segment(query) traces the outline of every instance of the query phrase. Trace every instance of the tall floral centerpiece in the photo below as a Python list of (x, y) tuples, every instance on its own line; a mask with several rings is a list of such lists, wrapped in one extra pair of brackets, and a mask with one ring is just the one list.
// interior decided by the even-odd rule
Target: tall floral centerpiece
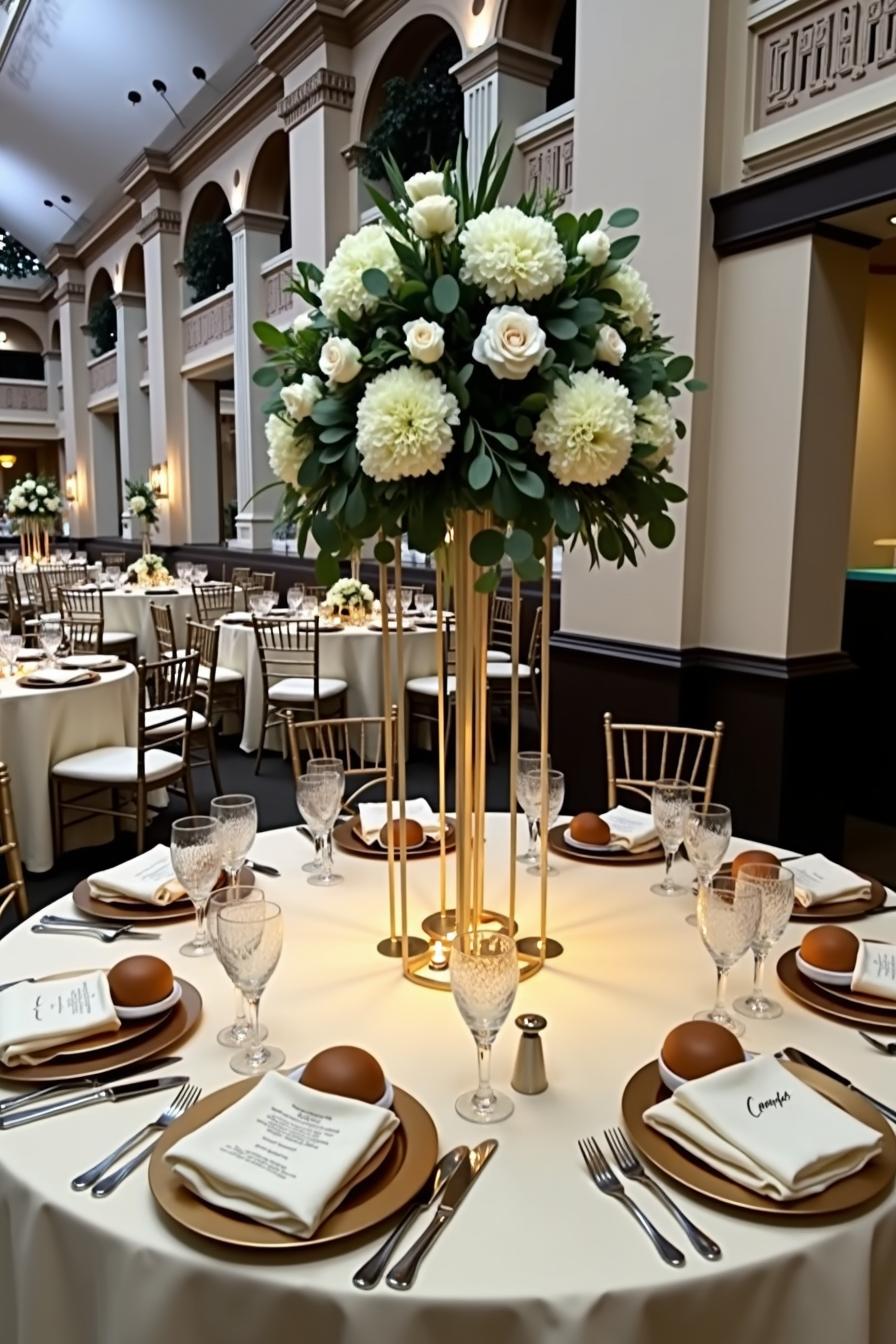
[(151, 554), (151, 534), (153, 527), (157, 525), (159, 520), (158, 499), (149, 482), (125, 480), (125, 503), (130, 514), (138, 520), (141, 529), (142, 551), (144, 556)]
[[(458, 918), (463, 929), (481, 913), (488, 598), (509, 565), (518, 602), (520, 581), (548, 580), (553, 542), (587, 547), (593, 563), (635, 564), (644, 546), (668, 547), (676, 531), (669, 507), (686, 499), (686, 491), (670, 478), (670, 461), (685, 427), (672, 408), (683, 389), (698, 390), (690, 357), (676, 354), (660, 330), (647, 284), (629, 260), (639, 244), (635, 209), (558, 214), (554, 198), (525, 197), (516, 205), (498, 204), (511, 155), (498, 164), (493, 140), (476, 183), (469, 179), (463, 142), (455, 163), (404, 180), (393, 161), (387, 165), (393, 200), (370, 191), (383, 219), (343, 239), (325, 270), (299, 262), (295, 288), (310, 308), (284, 332), (263, 321), (254, 327), (270, 358), (255, 380), (277, 390), (266, 409), (270, 464), (284, 487), (281, 516), (296, 524), (300, 551), (311, 533), (318, 546), (318, 580), (331, 585), (338, 577), (339, 563), (372, 537), (381, 566), (395, 565), (400, 582), (400, 542), (443, 559), (452, 585), (456, 627)], [(402, 712), (401, 686), (394, 698)]]
[(22, 556), (36, 561), (49, 556), (51, 535), (55, 530), (64, 509), (64, 502), (56, 480), (48, 476), (28, 474), (14, 484), (5, 502), (6, 513), (19, 534)]

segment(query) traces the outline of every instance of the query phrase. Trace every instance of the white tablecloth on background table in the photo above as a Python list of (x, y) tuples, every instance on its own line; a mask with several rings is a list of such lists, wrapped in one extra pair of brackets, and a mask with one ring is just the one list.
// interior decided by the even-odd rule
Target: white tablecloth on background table
[[(423, 1265), (411, 1292), (354, 1290), (350, 1278), (387, 1231), (327, 1252), (253, 1255), (220, 1247), (178, 1231), (155, 1207), (143, 1169), (105, 1201), (71, 1191), (69, 1181), (162, 1109), (156, 1096), (95, 1108), (0, 1134), (0, 1277), (4, 1344), (181, 1344), (300, 1340), (316, 1344), (729, 1344), (890, 1344), (896, 1307), (896, 1193), (849, 1220), (819, 1225), (739, 1215), (670, 1187), (685, 1209), (723, 1248), (721, 1263), (703, 1262), (649, 1191), (631, 1187), (640, 1205), (688, 1256), (683, 1270), (665, 1267), (628, 1212), (593, 1188), (575, 1141), (617, 1122), (624, 1082), (657, 1051), (666, 1031), (712, 1001), (715, 971), (696, 931), (684, 922), (693, 900), (650, 895), (660, 866), (591, 867), (552, 856), (551, 929), (566, 953), (521, 988), (495, 1049), (494, 1082), (506, 1092), (519, 1036), (511, 1017), (526, 1011), (545, 1014), (544, 1050), (550, 1090), (534, 1098), (514, 1094), (515, 1114), (493, 1130), (468, 1124), (454, 1112), (454, 1098), (475, 1081), (475, 1048), (450, 995), (414, 987), (375, 948), (387, 925), (386, 866), (336, 853), (345, 883), (330, 892), (310, 887), (298, 870), (310, 847), (292, 828), (260, 836), (255, 853), (285, 876), (258, 879), (285, 911), (284, 954), (262, 1001), (262, 1018), (292, 1065), (331, 1044), (354, 1043), (375, 1053), (394, 1082), (419, 1098), (438, 1124), (440, 1150), (494, 1136), (501, 1146)], [(896, 1102), (896, 1065), (866, 1047), (854, 1030), (810, 1013), (786, 997), (771, 973), (768, 987), (786, 1003), (780, 1020), (749, 1026), (746, 1044), (757, 1051), (800, 1045), (884, 1099)], [(233, 1013), (232, 989), (216, 960), (187, 961), (176, 954), (188, 927), (175, 923), (153, 947), (204, 994), (204, 1015), (192, 1039), (177, 1046), (185, 1071), (208, 1093), (236, 1080), (214, 1035)], [(0, 942), (0, 980), (92, 964), (110, 966), (137, 945), (85, 947), (82, 939), (36, 939), (23, 928)], [(506, 892), (508, 820), (489, 818), (486, 891)], [(436, 862), (409, 863), (410, 909), (416, 923), (435, 905)], [(519, 872), (521, 930), (534, 932), (538, 883)], [(865, 925), (878, 937), (896, 936), (896, 912)], [(748, 987), (752, 969), (747, 959), (731, 975), (732, 997)], [(791, 924), (781, 948), (798, 943), (807, 926)], [(72, 912), (68, 897), (54, 908)]]
[(150, 608), (151, 602), (170, 606), (178, 648), (184, 647), (186, 640), (186, 621), (188, 617), (197, 619), (194, 599), (191, 591), (175, 594), (160, 594), (151, 589), (103, 591), (103, 603), (105, 628), (109, 631), (130, 633), (136, 636), (138, 654), (152, 661), (158, 660), (158, 650)]
[[(343, 679), (348, 684), (347, 711), (349, 716), (374, 716), (383, 714), (383, 658), (380, 632), (361, 627), (347, 627), (342, 630), (320, 631), (320, 676)], [(220, 624), (219, 664), (240, 671), (245, 683), (245, 710), (241, 748), (245, 753), (257, 750), (259, 740), (263, 699), (263, 678), (252, 626), (224, 622)], [(437, 659), (436, 635), (434, 631), (412, 630), (404, 633), (405, 679), (435, 674)], [(392, 683), (394, 700), (398, 688), (395, 640), (393, 635)], [(268, 746), (276, 745), (273, 735), (269, 734)]]
[[(49, 782), (50, 767), (62, 759), (104, 746), (135, 744), (137, 731), (137, 678), (135, 669), (131, 665), (121, 671), (102, 674), (100, 682), (91, 685), (50, 689), (27, 689), (8, 677), (0, 677), (0, 758), (9, 766), (18, 833), (24, 863), (32, 872), (42, 872), (52, 868), (53, 856)], [(81, 844), (87, 839), (79, 826)]]

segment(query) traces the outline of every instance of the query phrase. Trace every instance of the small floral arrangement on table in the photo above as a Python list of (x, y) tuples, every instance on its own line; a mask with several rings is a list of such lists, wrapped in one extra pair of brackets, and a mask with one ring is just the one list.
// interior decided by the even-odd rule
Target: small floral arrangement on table
[(158, 502), (157, 496), (148, 482), (125, 480), (125, 501), (129, 512), (150, 529), (159, 522)]
[(372, 615), (374, 606), (374, 594), (368, 585), (354, 579), (346, 578), (336, 582), (326, 593), (323, 604), (324, 611), (332, 617), (351, 623), (359, 623), (366, 620)]
[(126, 573), (126, 582), (134, 586), (145, 588), (150, 588), (167, 585), (171, 580), (171, 576), (164, 563), (162, 557), (150, 552), (128, 566)]
[(31, 521), (39, 522), (43, 527), (53, 523), (62, 513), (64, 505), (57, 481), (49, 476), (28, 474), (14, 484), (5, 502), (5, 510), (10, 519), (15, 523)]

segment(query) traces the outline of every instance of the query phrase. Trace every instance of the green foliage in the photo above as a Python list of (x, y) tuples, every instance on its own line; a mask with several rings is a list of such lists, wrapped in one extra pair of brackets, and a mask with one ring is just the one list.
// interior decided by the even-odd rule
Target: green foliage
[(88, 314), (87, 325), (91, 339), (91, 353), (95, 357), (105, 354), (117, 347), (117, 314), (111, 294), (93, 303)]
[(221, 219), (197, 225), (192, 231), (184, 247), (183, 258), (184, 276), (192, 291), (192, 302), (198, 302), (215, 294), (226, 288), (233, 280), (232, 248), (230, 235)]
[(0, 278), (8, 278), (19, 279), (34, 276), (42, 276), (46, 274), (44, 267), (36, 256), (5, 229), (0, 228)]
[(375, 126), (367, 137), (367, 146), (362, 161), (362, 172), (370, 181), (379, 182), (387, 177), (385, 158), (391, 154), (398, 166), (402, 178), (427, 169), (431, 162), (440, 162), (451, 156), (463, 125), (463, 94), (450, 69), (462, 56), (455, 38), (450, 38), (436, 48), (414, 80), (398, 77), (387, 81), (382, 109)]

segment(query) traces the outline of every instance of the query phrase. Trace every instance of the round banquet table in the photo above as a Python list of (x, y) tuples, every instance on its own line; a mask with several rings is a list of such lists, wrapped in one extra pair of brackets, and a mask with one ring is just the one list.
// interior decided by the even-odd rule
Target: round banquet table
[[(349, 716), (377, 716), (383, 713), (383, 677), (381, 632), (362, 627), (347, 627), (341, 630), (321, 630), (319, 640), (321, 677), (342, 678), (348, 684), (347, 711)], [(220, 622), (219, 664), (240, 672), (245, 682), (245, 708), (241, 746), (244, 753), (257, 751), (260, 731), (263, 699), (263, 680), (252, 625)], [(405, 679), (435, 674), (437, 660), (436, 635), (433, 630), (408, 630), (404, 636)], [(398, 686), (394, 635), (392, 641), (392, 685)], [(273, 745), (273, 736), (269, 733), (269, 745)]]
[[(42, 689), (22, 687), (17, 681), (0, 675), (0, 757), (9, 767), (14, 808), (23, 861), (31, 872), (45, 872), (53, 866), (52, 828), (48, 777), (51, 767), (60, 760), (101, 747), (135, 744), (137, 728), (137, 674), (130, 664), (122, 670), (102, 674), (100, 681), (90, 685)], [(68, 843), (101, 843), (107, 825), (99, 820), (85, 823), (68, 832)]]
[[(538, 1096), (514, 1096), (515, 1115), (492, 1130), (459, 1119), (452, 1102), (475, 1079), (475, 1047), (449, 995), (413, 986), (374, 949), (386, 926), (385, 866), (336, 853), (345, 883), (328, 893), (309, 886), (298, 870), (309, 845), (290, 828), (260, 835), (254, 853), (284, 876), (258, 879), (285, 911), (284, 954), (262, 1001), (262, 1017), (292, 1066), (329, 1044), (355, 1043), (376, 1053), (392, 1080), (419, 1098), (436, 1120), (441, 1150), (494, 1136), (500, 1147), (422, 1267), (410, 1293), (354, 1290), (350, 1278), (387, 1230), (330, 1251), (252, 1254), (221, 1247), (178, 1230), (154, 1205), (143, 1168), (105, 1201), (71, 1191), (69, 1181), (160, 1111), (159, 1098), (150, 1096), (61, 1116), (0, 1135), (0, 1282), (5, 1344), (194, 1344), (199, 1337), (226, 1344), (255, 1340), (300, 1339), (318, 1344), (445, 1344), (463, 1339), (464, 1344), (787, 1344), (834, 1340), (862, 1344), (889, 1342), (896, 1303), (896, 1194), (841, 1221), (817, 1225), (738, 1215), (673, 1188), (683, 1207), (723, 1248), (718, 1265), (700, 1260), (649, 1191), (634, 1191), (648, 1215), (688, 1253), (684, 1269), (666, 1268), (627, 1212), (595, 1190), (581, 1162), (575, 1140), (619, 1121), (619, 1096), (628, 1077), (655, 1053), (667, 1030), (710, 1002), (715, 974), (697, 933), (685, 923), (690, 898), (662, 899), (648, 893), (659, 866), (592, 867), (558, 858), (550, 893), (551, 931), (565, 943), (565, 954), (520, 988), (512, 1014), (537, 1011), (549, 1019), (544, 1044), (550, 1090)], [(846, 1028), (811, 1014), (787, 998), (782, 1018), (749, 1028), (747, 1046), (762, 1052), (797, 1044), (883, 1097), (896, 1101), (896, 1069)], [(175, 1049), (193, 1080), (209, 1093), (236, 1079), (214, 1035), (232, 1013), (232, 989), (214, 958), (188, 962), (177, 955), (186, 926), (175, 922), (152, 948), (201, 989), (205, 1012), (193, 1036)], [(32, 937), (24, 927), (0, 941), (0, 979), (113, 963), (140, 948)], [(415, 921), (431, 910), (438, 879), (435, 861), (409, 863), (410, 908)], [(507, 819), (490, 817), (487, 849), (489, 891), (506, 890)], [(496, 1085), (507, 1091), (518, 1033), (510, 1021), (499, 1035), (493, 1064)], [(536, 915), (537, 882), (519, 872), (522, 927)], [(896, 913), (873, 920), (875, 937), (896, 933)], [(741, 992), (751, 977), (746, 960), (732, 973), (732, 993)], [(791, 924), (781, 946), (795, 945), (806, 925)], [(53, 909), (73, 913), (65, 897)]]
[(194, 598), (191, 590), (171, 594), (159, 593), (152, 589), (133, 589), (102, 592), (105, 627), (110, 632), (133, 634), (136, 638), (138, 654), (152, 661), (159, 657), (149, 604), (154, 602), (170, 606), (178, 649), (186, 645), (186, 621), (188, 617), (195, 619), (196, 615)]

